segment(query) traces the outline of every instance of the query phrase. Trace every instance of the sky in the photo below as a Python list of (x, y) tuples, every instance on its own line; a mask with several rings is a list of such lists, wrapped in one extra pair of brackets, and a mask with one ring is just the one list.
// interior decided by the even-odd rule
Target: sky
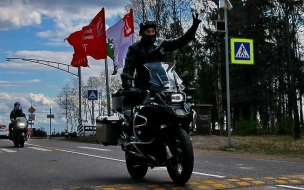
[[(33, 127), (38, 128), (42, 128), (49, 133), (50, 121), (47, 117), (51, 110), (55, 118), (51, 120), (52, 132), (62, 132), (66, 127), (66, 122), (64, 118), (60, 118), (58, 113), (59, 109), (55, 99), (64, 85), (72, 83), (73, 75), (69, 73), (47, 66), (36, 63), (15, 59), (10, 61), (6, 61), (7, 58), (20, 58), (52, 61), (66, 64), (70, 64), (74, 50), (64, 39), (74, 32), (89, 24), (93, 17), (104, 7), (107, 28), (113, 26), (125, 13), (125, 7), (129, 1), (127, 0), (91, 0), (87, 1), (81, 0), (0, 0), (0, 123), (7, 125), (10, 123), (9, 116), (15, 102), (20, 102), (24, 112), (28, 116), (30, 114), (28, 110), (31, 106), (35, 108), (35, 119)], [(90, 67), (81, 67), (81, 74), (85, 81), (89, 76), (98, 76), (105, 68), (104, 60), (95, 60), (88, 57)], [(108, 58), (109, 71), (113, 70), (112, 64), (112, 60)], [(77, 74), (78, 68), (69, 67), (71, 72)], [(66, 70), (68, 67), (59, 67)]]

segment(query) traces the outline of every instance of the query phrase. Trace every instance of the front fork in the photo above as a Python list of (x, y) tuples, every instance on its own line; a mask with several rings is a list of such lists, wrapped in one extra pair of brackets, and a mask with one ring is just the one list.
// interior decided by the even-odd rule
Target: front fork
[(166, 148), (167, 159), (169, 159), (173, 158), (173, 156), (170, 150), (170, 147), (172, 147), (171, 140), (167, 126), (168, 125), (164, 125), (164, 124), (160, 126), (160, 130), (162, 137), (163, 135), (165, 150)]
[(197, 131), (196, 123), (197, 119), (197, 114), (194, 109), (191, 109), (192, 117), (192, 123), (191, 121), (189, 128), (190, 126), (190, 133), (196, 133)]

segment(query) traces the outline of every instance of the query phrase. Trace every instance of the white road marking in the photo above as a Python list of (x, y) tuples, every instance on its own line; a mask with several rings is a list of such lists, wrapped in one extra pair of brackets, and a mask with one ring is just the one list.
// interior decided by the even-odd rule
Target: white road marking
[(0, 150), (7, 152), (16, 152), (16, 151), (4, 148), (1, 148)]
[(191, 172), (194, 174), (207, 176), (219, 178), (224, 178), (227, 176), (223, 176), (211, 174), (202, 173), (196, 172)]
[(286, 189), (291, 189), (304, 190), (304, 188), (291, 186), (285, 185), (276, 185), (279, 187), (288, 188)]
[(59, 151), (66, 152), (76, 154), (87, 156), (92, 157), (104, 159), (109, 160), (121, 162), (125, 162), (125, 160), (122, 160), (111, 158), (99, 156), (89, 154), (77, 152), (76, 151), (72, 151), (60, 149), (55, 149)]
[(95, 150), (106, 151), (111, 151), (113, 150), (106, 149), (102, 149), (98, 148), (88, 147), (78, 146), (78, 148), (89, 149)]
[(40, 145), (30, 144), (31, 143), (26, 143), (24, 144), (29, 145), (37, 147), (42, 147)]
[(33, 150), (46, 151), (53, 151), (51, 150), (38, 147), (26, 147), (28, 148), (35, 149)]

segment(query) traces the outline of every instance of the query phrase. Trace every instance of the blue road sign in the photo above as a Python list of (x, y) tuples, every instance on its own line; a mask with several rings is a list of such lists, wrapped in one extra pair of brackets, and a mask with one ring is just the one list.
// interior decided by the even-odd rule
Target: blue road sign
[(88, 90), (88, 100), (98, 100), (98, 90)]
[(253, 44), (253, 40), (249, 39), (243, 39), (235, 38), (231, 38), (231, 63), (240, 64), (253, 64), (254, 62), (254, 57)]

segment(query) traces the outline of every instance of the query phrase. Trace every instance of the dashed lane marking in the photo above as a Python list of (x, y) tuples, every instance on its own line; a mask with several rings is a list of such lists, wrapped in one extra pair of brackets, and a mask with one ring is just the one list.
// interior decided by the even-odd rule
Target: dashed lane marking
[(111, 151), (113, 150), (105, 149), (95, 148), (91, 147), (77, 146), (78, 148), (87, 149), (95, 150), (104, 151)]
[(38, 147), (26, 147), (28, 148), (41, 151), (52, 151), (52, 150)]
[(16, 152), (16, 151), (4, 148), (1, 148), (0, 150), (5, 151), (3, 152), (8, 152), (13, 153), (11, 152)]

